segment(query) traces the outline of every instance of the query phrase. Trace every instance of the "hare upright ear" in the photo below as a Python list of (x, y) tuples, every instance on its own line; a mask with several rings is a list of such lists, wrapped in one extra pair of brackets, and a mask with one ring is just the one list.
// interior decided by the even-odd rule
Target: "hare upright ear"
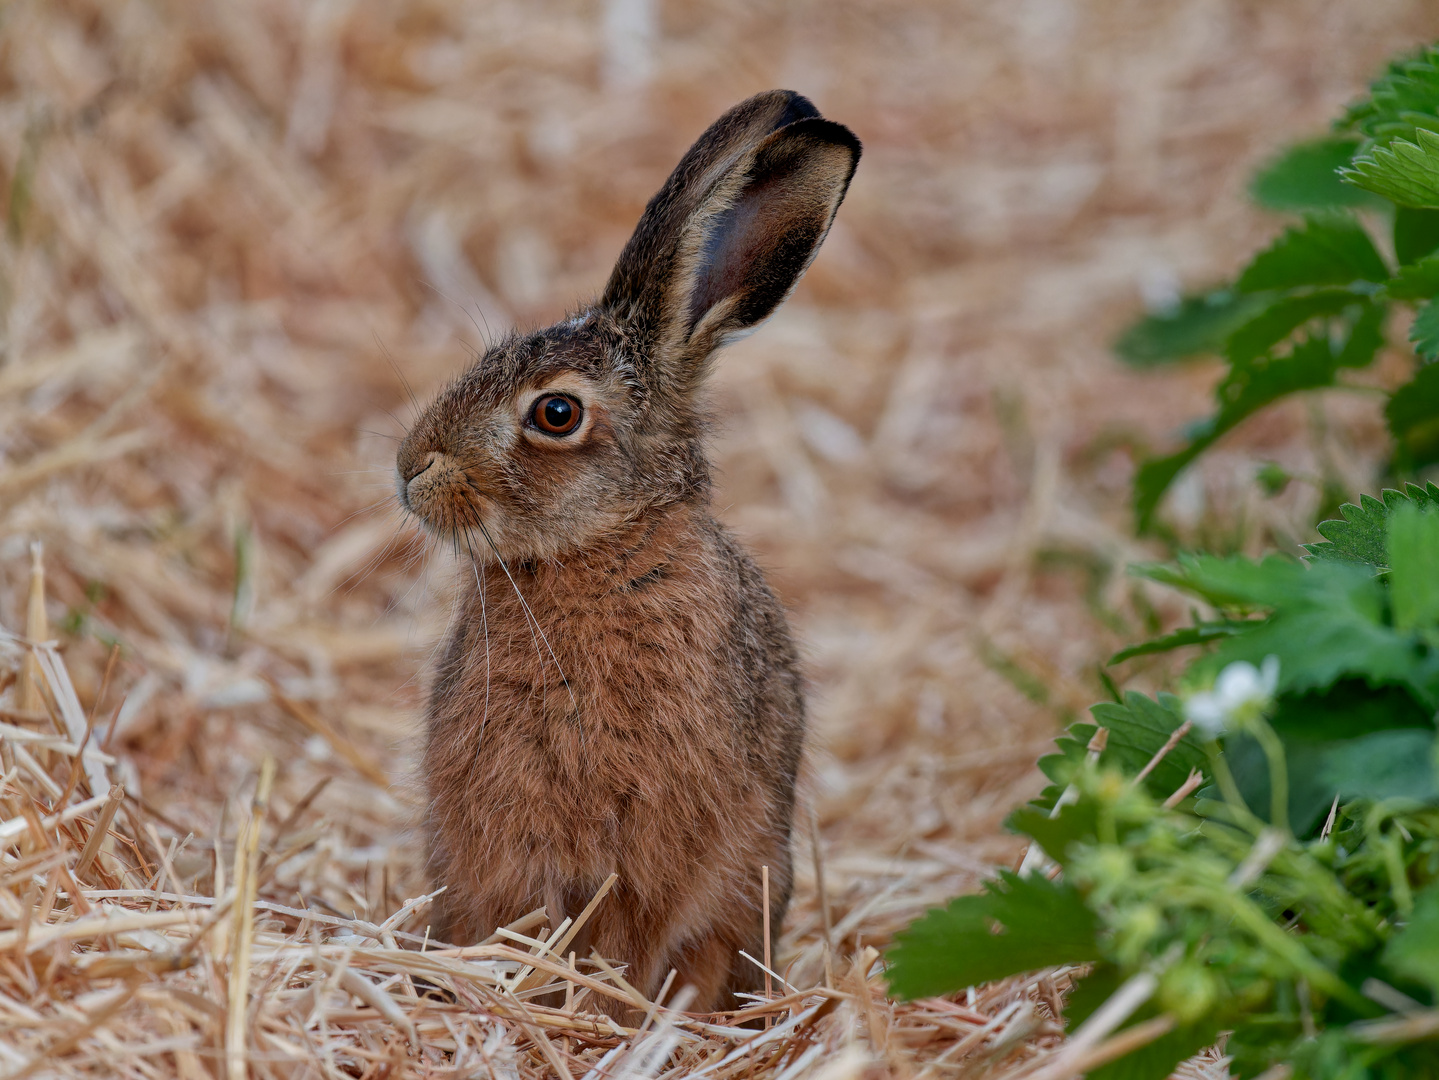
[(814, 258), (845, 195), (862, 149), (858, 140), (846, 127), (823, 119), (805, 98), (787, 91), (771, 91), (736, 106), (700, 137), (650, 204), (615, 267), (601, 300), (642, 342), (643, 364), (666, 389), (688, 394), (704, 377), (709, 356), (724, 342), (760, 323), (782, 302)]

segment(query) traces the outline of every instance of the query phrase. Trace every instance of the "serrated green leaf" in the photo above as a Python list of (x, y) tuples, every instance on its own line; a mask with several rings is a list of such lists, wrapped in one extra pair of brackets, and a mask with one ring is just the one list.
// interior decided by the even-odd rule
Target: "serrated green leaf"
[[(1389, 794), (1408, 793), (1423, 799), (1433, 778), (1426, 747), (1434, 732), (1429, 712), (1401, 686), (1371, 687), (1362, 679), (1343, 679), (1324, 692), (1281, 695), (1269, 723), (1284, 744), (1289, 784), (1289, 822), (1297, 837), (1311, 836), (1320, 828), (1336, 794), (1348, 798), (1371, 795), (1386, 784), (1394, 785)], [(1252, 737), (1227, 736), (1224, 749), (1234, 777), (1248, 805), (1260, 813), (1270, 806), (1270, 772), (1266, 757)], [(1405, 733), (1398, 748), (1404, 762), (1395, 767), (1393, 743), (1382, 739), (1370, 744), (1364, 741), (1371, 734)]]
[[(1259, 667), (1270, 655), (1280, 660), (1280, 692), (1295, 693), (1327, 689), (1343, 678), (1363, 678), (1372, 686), (1390, 684), (1404, 687), (1429, 708), (1439, 707), (1439, 663), (1423, 654), (1411, 637), (1383, 624), (1383, 588), (1375, 578), (1364, 578), (1363, 588), (1347, 593), (1335, 593), (1331, 607), (1316, 606), (1292, 612), (1282, 610), (1247, 633), (1224, 640), (1213, 653), (1198, 660), (1189, 673), (1195, 678), (1213, 677), (1227, 665), (1242, 660)], [(1316, 563), (1312, 569), (1339, 569), (1338, 564)]]
[(1267, 249), (1257, 255), (1239, 278), (1236, 287), (1240, 292), (1249, 293), (1314, 286), (1347, 285), (1356, 281), (1383, 282), (1391, 275), (1369, 236), (1356, 220), (1346, 214), (1308, 215), (1303, 225), (1289, 228)]
[(1387, 523), (1387, 554), (1391, 571), (1390, 584), (1395, 626), (1402, 631), (1439, 626), (1439, 507), (1424, 509), (1410, 503), (1393, 508)]
[(1420, 208), (1439, 208), (1439, 136), (1429, 130), (1417, 129), (1413, 139), (1395, 138), (1355, 158), (1351, 166), (1340, 171), (1341, 177), (1347, 182), (1373, 192), (1401, 206)]
[(1439, 461), (1439, 363), (1422, 366), (1410, 382), (1398, 388), (1391, 396), (1385, 410), (1386, 423), (1396, 444), (1396, 464), (1413, 470)]
[(1439, 131), (1439, 49), (1431, 45), (1411, 57), (1390, 62), (1384, 74), (1371, 83), (1369, 97), (1350, 106), (1340, 127), (1358, 131), (1371, 140), (1378, 141), (1398, 136), (1410, 138), (1419, 127)]
[(1326, 316), (1336, 316), (1348, 309), (1369, 306), (1368, 299), (1345, 289), (1325, 289), (1311, 293), (1281, 298), (1271, 303), (1230, 333), (1223, 345), (1224, 356), (1233, 364), (1245, 364), (1261, 356), (1296, 330), (1312, 320)]
[(1384, 503), (1366, 494), (1360, 496), (1360, 504), (1343, 504), (1340, 508), (1341, 519), (1331, 519), (1318, 524), (1315, 530), (1330, 543), (1304, 545), (1306, 551), (1317, 559), (1355, 563), (1381, 569), (1388, 569), (1385, 536), (1388, 509)]
[[(1125, 694), (1123, 704), (1103, 703), (1093, 706), (1090, 711), (1096, 722), (1108, 729), (1108, 738), (1099, 765), (1117, 768), (1131, 776), (1137, 775), (1165, 744), (1184, 719), (1179, 700), (1171, 695), (1160, 695), (1158, 701), (1131, 690)], [(1192, 769), (1204, 767), (1206, 754), (1196, 735), (1191, 732), (1172, 748), (1145, 779), (1145, 788), (1154, 798), (1165, 799), (1184, 782)]]
[(1409, 483), (1403, 492), (1386, 488), (1381, 494), (1383, 500), (1362, 494), (1359, 504), (1344, 504), (1339, 508), (1343, 520), (1333, 519), (1319, 523), (1316, 529), (1328, 542), (1304, 545), (1304, 549), (1316, 560), (1354, 563), (1380, 570), (1388, 570), (1386, 531), (1389, 515), (1397, 507), (1411, 503), (1422, 508), (1431, 505), (1439, 506), (1439, 489), (1432, 482), (1423, 487)]
[(1250, 184), (1251, 197), (1261, 206), (1278, 211), (1295, 212), (1353, 207), (1382, 207), (1383, 201), (1342, 181), (1336, 170), (1348, 165), (1360, 146), (1360, 140), (1352, 136), (1338, 135), (1303, 142), (1292, 146), (1261, 168)]
[(1144, 368), (1208, 353), (1220, 353), (1228, 335), (1266, 305), (1270, 298), (1260, 295), (1247, 295), (1228, 290), (1217, 290), (1201, 296), (1185, 297), (1173, 311), (1149, 314), (1128, 328), (1114, 345), (1116, 354), (1131, 366)]
[(1187, 646), (1206, 644), (1235, 633), (1242, 624), (1227, 622), (1211, 622), (1183, 628), (1141, 644), (1127, 648), (1115, 654), (1107, 661), (1107, 665), (1113, 666), (1136, 657), (1166, 652)]
[(1385, 291), (1392, 299), (1409, 300), (1426, 300), (1439, 295), (1439, 253), (1421, 259), (1410, 265), (1403, 267), (1399, 272), (1385, 287)]
[(1134, 484), (1134, 504), (1139, 532), (1148, 532), (1161, 499), (1179, 473), (1206, 448), (1245, 418), (1266, 405), (1289, 394), (1331, 385), (1343, 354), (1336, 352), (1327, 337), (1315, 337), (1299, 342), (1288, 355), (1262, 357), (1248, 364), (1233, 368), (1215, 390), (1220, 406), (1219, 412), (1197, 428), (1189, 444), (1174, 454), (1144, 461), (1137, 472)]
[(1090, 962), (1099, 959), (1097, 921), (1074, 886), (1036, 876), (1021, 879), (1009, 871), (1001, 871), (999, 881), (986, 882), (984, 894), (959, 897), (943, 909), (933, 909), (896, 937), (897, 945), (888, 953), (890, 990), (896, 995), (908, 999), (938, 995), (1052, 965)]
[(1418, 354), (1427, 362), (1439, 357), (1439, 304), (1429, 301), (1420, 307), (1410, 328), (1409, 339)]
[(1063, 866), (1066, 862), (1068, 849), (1073, 843), (1092, 841), (1096, 838), (1098, 807), (1092, 799), (1064, 806), (1058, 815), (1052, 817), (1050, 812), (1033, 806), (1022, 807), (1011, 814), (1004, 824), (1012, 831), (1026, 835), (1037, 842), (1051, 859)]
[(1439, 249), (1439, 211), (1404, 207), (1395, 207), (1393, 235), (1396, 258), (1402, 266), (1414, 263)]
[[(1140, 564), (1131, 568), (1132, 573), (1196, 595), (1222, 609), (1252, 611), (1327, 605), (1334, 593), (1355, 582), (1367, 580), (1367, 576), (1343, 567), (1337, 573), (1312, 574), (1300, 560), (1273, 554), (1257, 561), (1241, 556), (1201, 555), (1181, 555), (1173, 564)], [(1383, 507), (1377, 501), (1365, 496), (1369, 503)], [(1236, 625), (1236, 631), (1256, 624)]]
[(1043, 756), (1038, 760), (1037, 765), (1041, 772), (1055, 784), (1063, 784), (1068, 782), (1073, 768), (1083, 759), (1084, 745), (1082, 741), (1062, 737), (1055, 741), (1060, 752)]
[(1403, 928), (1390, 939), (1383, 952), (1383, 963), (1402, 977), (1416, 980), (1426, 985), (1439, 998), (1439, 884), (1431, 884), (1416, 895), (1413, 910)]
[(1386, 624), (1386, 591), (1369, 566), (1340, 561), (1317, 561), (1307, 565), (1273, 556), (1258, 563), (1239, 557), (1187, 557), (1171, 568), (1146, 568), (1147, 575), (1203, 597), (1223, 610), (1271, 609), (1272, 615), (1219, 642), (1215, 650), (1192, 664), (1187, 677), (1196, 682), (1211, 680), (1228, 664), (1243, 660), (1258, 667), (1271, 655), (1280, 660), (1279, 690), (1287, 694), (1324, 689), (1345, 677), (1361, 677), (1374, 686), (1390, 684), (1406, 687), (1425, 706), (1439, 707), (1439, 656), (1431, 657), (1419, 650), (1411, 637)]
[(1047, 812), (1053, 808), (1063, 791), (1085, 759), (1088, 742), (1095, 732), (1097, 726), (1084, 722), (1076, 722), (1055, 739), (1055, 753), (1044, 755), (1038, 760), (1037, 765), (1043, 775), (1051, 782), (1031, 804)]

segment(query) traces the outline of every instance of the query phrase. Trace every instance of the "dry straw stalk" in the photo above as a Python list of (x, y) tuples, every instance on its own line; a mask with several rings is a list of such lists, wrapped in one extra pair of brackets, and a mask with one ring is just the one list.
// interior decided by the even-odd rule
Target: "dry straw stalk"
[[(1056, 1058), (1067, 970), (904, 1005), (886, 999), (878, 956), (898, 928), (1022, 854), (1002, 817), (1041, 783), (1032, 766), (1061, 722), (1102, 697), (1094, 666), (1145, 624), (1184, 613), (1123, 577), (1124, 562), (1155, 555), (1130, 538), (1124, 488), (1138, 448), (1167, 441), (1207, 390), (1204, 371), (1138, 376), (1114, 365), (1107, 342), (1145, 294), (1218, 278), (1273, 228), (1243, 206), (1244, 175), (1258, 153), (1321, 125), (1395, 49), (1439, 32), (1421, 0), (1030, 4), (868, 0), (430, 3), (426, 0), (16, 0), (0, 17), (0, 173), (7, 199), (0, 253), (0, 1077), (546, 1077), (1007, 1077), (1116, 1052), (1112, 1034), (1079, 1060)], [(451, 568), (387, 510), (393, 445), (416, 398), (434, 391), (490, 333), (551, 320), (600, 284), (641, 207), (696, 131), (749, 92), (790, 83), (866, 139), (865, 162), (824, 251), (781, 316), (723, 359), (715, 381), (718, 508), (759, 552), (794, 615), (813, 673), (814, 776), (792, 910), (770, 933), (770, 995), (732, 1016), (687, 1015), (679, 985), (645, 1002), (608, 958), (573, 955), (574, 934), (537, 910), (481, 944), (455, 948), (429, 935), (414, 762), (428, 652), (444, 631)], [(1201, 511), (1251, 547), (1298, 535), (1320, 494), (1299, 483), (1275, 500), (1253, 493), (1257, 459), (1358, 487), (1383, 450), (1378, 415), (1357, 394), (1323, 415), (1285, 411), (1212, 454), (1176, 504), (1180, 527)], [(601, 999), (637, 1004), (644, 1023), (624, 1028), (598, 1014)]]

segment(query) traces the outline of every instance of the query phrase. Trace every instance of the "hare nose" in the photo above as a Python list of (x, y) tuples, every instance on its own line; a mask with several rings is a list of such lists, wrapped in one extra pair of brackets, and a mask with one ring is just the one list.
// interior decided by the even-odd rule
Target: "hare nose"
[(411, 468), (402, 470), (402, 476), (406, 485), (425, 474), (439, 462), (441, 455), (437, 452), (431, 451), (414, 461)]
[(444, 455), (438, 452), (430, 452), (400, 466), (398, 479), (399, 497), (402, 505), (407, 509), (414, 510), (416, 497), (422, 497), (423, 479), (431, 474), (437, 474), (441, 471), (439, 467), (444, 459)]

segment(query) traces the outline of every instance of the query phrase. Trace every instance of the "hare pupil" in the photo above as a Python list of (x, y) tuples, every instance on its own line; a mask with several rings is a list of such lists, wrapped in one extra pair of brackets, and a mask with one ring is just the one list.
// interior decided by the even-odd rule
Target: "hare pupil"
[(551, 434), (560, 435), (568, 434), (577, 427), (581, 414), (578, 404), (566, 397), (555, 395), (543, 397), (536, 405), (532, 413), (535, 424), (544, 431)]

